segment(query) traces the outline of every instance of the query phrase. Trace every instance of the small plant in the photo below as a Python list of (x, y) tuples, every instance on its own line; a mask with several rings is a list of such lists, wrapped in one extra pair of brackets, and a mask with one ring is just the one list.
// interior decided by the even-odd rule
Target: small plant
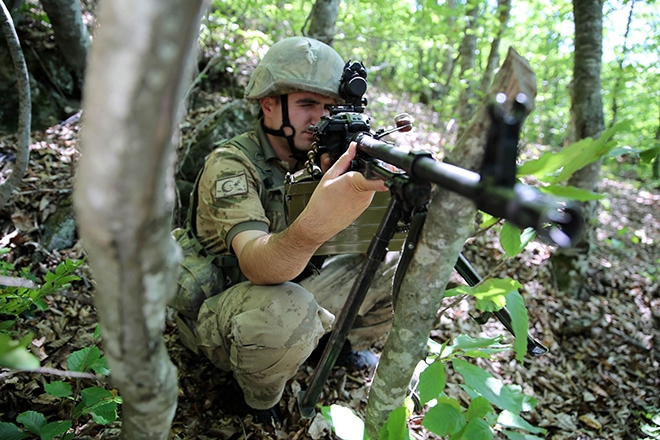
[[(67, 259), (57, 266), (54, 273), (50, 272), (46, 273), (43, 285), (39, 286), (26, 282), (24, 286), (19, 287), (13, 286), (3, 286), (0, 291), (0, 314), (17, 316), (35, 307), (41, 310), (46, 310), (47, 306), (43, 299), (46, 295), (51, 294), (67, 287), (72, 281), (81, 279), (73, 273), (85, 260), (73, 260)], [(15, 271), (12, 263), (2, 262), (0, 269), (5, 275)], [(35, 281), (34, 277), (25, 273), (20, 274), (30, 281)], [(1, 250), (0, 253), (6, 253)]]
[[(480, 367), (467, 362), (464, 358), (490, 358), (493, 353), (511, 350), (512, 346), (502, 344), (502, 336), (491, 338), (475, 338), (465, 335), (458, 335), (451, 344), (440, 344), (429, 340), (430, 357), (423, 363), (419, 363), (423, 370), (420, 375), (418, 387), (420, 404), (430, 406), (422, 421), (423, 426), (433, 433), (451, 440), (489, 440), (493, 438), (495, 425), (509, 440), (541, 440), (535, 435), (547, 432), (543, 428), (535, 427), (521, 417), (519, 413), (532, 410), (537, 403), (536, 399), (523, 393), (518, 385), (505, 384)], [(361, 439), (364, 434), (362, 421), (348, 408), (334, 405), (320, 408), (323, 415), (338, 436), (344, 440)], [(392, 412), (381, 432), (378, 440), (413, 440), (406, 424), (414, 412), (415, 405), (412, 398), (408, 397), (403, 405)], [(467, 408), (458, 400), (445, 394), (447, 368), (451, 365), (454, 371), (462, 376), (465, 383), (461, 386), (471, 399)], [(527, 431), (523, 435), (511, 429)]]
[[(75, 433), (70, 431), (73, 426), (74, 420), (91, 417), (94, 422), (103, 425), (112, 423), (117, 420), (118, 404), (122, 403), (121, 397), (117, 395), (116, 391), (98, 387), (88, 387), (76, 392), (69, 383), (62, 381), (54, 381), (44, 384), (44, 390), (52, 396), (71, 401), (75, 403), (71, 412), (71, 420), (48, 422), (45, 415), (36, 411), (25, 411), (17, 416), (16, 423), (0, 422), (0, 438), (8, 440), (20, 440), (34, 435), (43, 440), (51, 440), (59, 437), (63, 440), (69, 440), (74, 438)], [(109, 371), (106, 360), (97, 346), (93, 345), (71, 353), (68, 359), (68, 366), (70, 371), (79, 372), (93, 372), (99, 375), (108, 375)], [(94, 342), (100, 338), (100, 328), (98, 324), (94, 334)]]
[[(511, 315), (515, 339), (513, 346), (502, 344), (503, 337), (487, 338), (475, 338), (465, 335), (458, 335), (450, 346), (447, 341), (442, 345), (429, 341), (429, 356), (420, 375), (418, 387), (420, 404), (430, 406), (421, 424), (436, 435), (447, 436), (451, 440), (488, 440), (493, 438), (495, 425), (502, 427), (502, 433), (512, 440), (538, 438), (531, 435), (510, 431), (505, 428), (521, 429), (533, 434), (546, 432), (541, 428), (534, 427), (521, 417), (519, 413), (532, 410), (538, 402), (530, 396), (523, 394), (519, 386), (505, 384), (482, 368), (465, 360), (467, 358), (490, 358), (493, 354), (513, 348), (517, 359), (522, 363), (527, 347), (528, 316), (522, 298), (518, 291), (522, 286), (514, 279), (489, 279), (474, 287), (462, 286), (446, 291), (446, 296), (465, 294), (473, 296), (477, 299), (476, 306), (480, 311), (491, 312), (507, 306)], [(412, 415), (412, 404), (408, 403), (392, 413), (378, 440), (410, 439), (405, 421)], [(463, 390), (469, 395), (470, 403), (466, 409), (460, 401), (445, 394), (447, 368), (450, 364), (454, 371), (463, 377)]]
[(647, 436), (640, 440), (656, 440), (660, 439), (660, 408), (654, 407), (645, 407), (645, 410), (640, 412), (639, 416), (640, 415), (643, 421), (640, 426), (641, 431)]
[[(46, 273), (43, 284), (39, 286), (34, 284), (37, 280), (23, 269), (20, 273), (21, 278), (11, 278), (17, 281), (24, 281), (22, 286), (0, 286), (0, 317), (3, 315), (13, 317), (38, 309), (43, 311), (47, 309), (47, 305), (43, 299), (45, 296), (66, 288), (74, 281), (81, 279), (73, 273), (85, 260), (67, 260), (57, 266), (54, 273), (50, 272)], [(9, 337), (11, 328), (15, 322), (14, 319), (0, 319), (0, 367), (4, 367), (22, 370), (31, 370), (39, 367), (39, 360), (28, 351), (27, 347), (33, 338), (31, 332), (18, 340)], [(12, 275), (17, 272), (13, 264), (0, 260), (0, 273), (4, 276)], [(5, 254), (9, 251), (5, 248), (1, 248), (0, 254)]]
[[(522, 286), (511, 278), (498, 279), (488, 279), (475, 286), (460, 286), (445, 293), (446, 297), (469, 295), (476, 298), (476, 308), (484, 312), (493, 312), (501, 309), (506, 305), (511, 315), (515, 339), (513, 346), (502, 343), (503, 336), (492, 338), (475, 338), (465, 335), (458, 335), (450, 346), (448, 341), (441, 345), (429, 340), (429, 357), (419, 365), (419, 407), (430, 406), (421, 424), (431, 432), (455, 440), (492, 440), (496, 425), (510, 440), (537, 439), (533, 434), (544, 433), (544, 429), (532, 426), (520, 416), (520, 412), (531, 411), (537, 403), (536, 399), (522, 393), (520, 386), (505, 384), (482, 368), (465, 360), (467, 358), (490, 358), (493, 354), (513, 349), (518, 360), (522, 362), (527, 349), (528, 316), (522, 297), (518, 291)], [(412, 438), (407, 427), (407, 422), (414, 412), (414, 402), (409, 396), (403, 405), (392, 412), (380, 433), (379, 440), (407, 440)], [(447, 371), (448, 366), (463, 377), (463, 389), (470, 397), (470, 403), (466, 409), (459, 400), (445, 393)], [(339, 437), (344, 439), (355, 438), (340, 436), (343, 426), (349, 422), (356, 426), (354, 419), (330, 407), (321, 410)], [(510, 428), (527, 431), (532, 434), (520, 434)], [(512, 252), (522, 244), (517, 242), (516, 246), (509, 246)]]

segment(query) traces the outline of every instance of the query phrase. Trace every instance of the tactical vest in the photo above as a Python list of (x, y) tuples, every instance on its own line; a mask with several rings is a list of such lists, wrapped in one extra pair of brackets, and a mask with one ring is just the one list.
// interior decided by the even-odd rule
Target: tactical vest
[[(202, 168), (196, 179), (191, 196), (191, 202), (184, 227), (175, 229), (172, 234), (182, 250), (183, 258), (179, 275), (177, 292), (171, 303), (172, 307), (182, 314), (196, 321), (199, 309), (205, 300), (220, 293), (235, 284), (247, 280), (241, 271), (236, 257), (230, 254), (216, 255), (209, 252), (200, 243), (196, 234), (196, 215), (198, 204), (198, 190), (199, 180), (203, 172)], [(255, 166), (264, 187), (261, 196), (261, 202), (271, 223), (271, 231), (277, 232), (285, 227), (284, 204), (284, 179), (285, 173), (266, 161), (261, 148), (248, 133), (229, 140), (218, 143), (218, 146), (230, 144), (239, 148)]]

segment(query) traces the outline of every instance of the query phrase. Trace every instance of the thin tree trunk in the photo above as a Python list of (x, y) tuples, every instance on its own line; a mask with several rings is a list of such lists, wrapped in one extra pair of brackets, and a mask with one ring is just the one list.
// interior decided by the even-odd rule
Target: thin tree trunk
[(303, 25), (303, 34), (323, 42), (331, 46), (333, 42), (335, 33), (335, 26), (337, 19), (341, 0), (316, 0), (308, 18), (310, 22), (309, 30), (306, 33)]
[(63, 57), (67, 64), (73, 68), (79, 79), (82, 79), (86, 64), (87, 55), (91, 42), (89, 33), (82, 19), (80, 4), (78, 0), (41, 0), (43, 8), (51, 22), (56, 42), (61, 51)]
[[(575, 134), (577, 141), (588, 137), (598, 138), (604, 129), (604, 119), (601, 89), (602, 47), (602, 4), (600, 0), (574, 0), (575, 37), (574, 74), (571, 112), (575, 122)], [(583, 239), (572, 248), (566, 249), (558, 249), (551, 258), (555, 278), (560, 289), (578, 295), (585, 281), (589, 267), (589, 259), (595, 239), (598, 205), (596, 201), (582, 203), (582, 210), (585, 221), (585, 229)], [(582, 168), (567, 181), (569, 185), (589, 190), (595, 190), (600, 178), (601, 160)]]
[[(441, 70), (438, 74), (439, 84), (433, 91), (431, 95), (431, 101), (437, 101), (442, 100), (447, 96), (451, 80), (457, 59), (455, 55), (454, 45), (454, 41), (448, 41), (439, 58), (443, 59)], [(453, 13), (449, 13), (448, 16), (446, 25), (448, 29), (453, 29), (456, 19)], [(456, 4), (455, 0), (448, 0), (444, 6), (452, 12), (456, 9)]]
[(113, 381), (122, 396), (122, 437), (128, 439), (167, 439), (175, 410), (178, 390), (176, 369), (170, 361), (162, 338), (166, 307), (175, 290), (179, 252), (170, 234), (174, 192), (173, 164), (174, 160), (173, 136), (175, 125), (183, 108), (181, 100), (187, 81), (202, 8), (202, 0), (145, 0), (138, 2), (116, 0), (101, 3), (98, 34), (91, 49), (84, 101), (84, 127), (81, 138), (82, 156), (77, 173), (74, 201), (84, 247), (88, 254), (97, 288), (94, 299), (104, 336), (104, 346)]
[[(438, 74), (441, 86), (439, 86), (437, 92), (431, 95), (431, 99), (435, 100), (435, 101), (444, 99), (449, 91), (449, 84), (454, 73), (457, 58), (454, 53), (454, 41), (448, 41), (441, 56), (444, 60), (442, 63), (442, 68)], [(447, 20), (447, 29), (453, 29), (456, 18), (453, 13), (456, 9), (456, 0), (447, 0), (445, 7), (451, 11)]]
[(16, 187), (22, 179), (27, 169), (29, 161), (29, 149), (31, 125), (31, 97), (28, 71), (22, 50), (9, 12), (4, 3), (0, 1), (2, 12), (0, 19), (0, 25), (7, 42), (17, 80), (19, 99), (18, 130), (18, 143), (16, 147), (16, 161), (10, 175), (0, 186), (0, 208), (4, 207)]
[(468, 124), (474, 113), (475, 85), (471, 73), (475, 66), (475, 62), (477, 42), (477, 38), (475, 30), (480, 3), (475, 1), (468, 2), (467, 21), (460, 49), (460, 61), (461, 71), (460, 76), (466, 83), (461, 90), (458, 102), (458, 117), (459, 125), (457, 137), (459, 138), (464, 133)]
[[(376, 440), (391, 411), (402, 405), (414, 370), (418, 362), (425, 358), (427, 342), (443, 298), (445, 288), (461, 250), (472, 229), (472, 223), (476, 210), (473, 202), (446, 189), (435, 187), (428, 215), (415, 254), (403, 280), (401, 288), (395, 300), (393, 325), (381, 356), (370, 392), (367, 410), (366, 430), (370, 438)], [(528, 62), (510, 48), (508, 55), (496, 77), (488, 95), (481, 105), (464, 135), (458, 142), (448, 162), (476, 171), (480, 168), (485, 150), (486, 138), (491, 122), (487, 114), (486, 104), (500, 91), (512, 97), (520, 93), (526, 94), (532, 102), (536, 95), (536, 78)]]
[[(658, 151), (658, 152), (653, 160), (652, 167), (652, 174), (654, 179), (656, 179), (660, 178), (660, 151)], [(660, 121), (659, 119), (659, 123), (655, 138), (656, 140), (656, 146), (660, 147)]]
[(626, 29), (624, 36), (622, 51), (618, 64), (619, 68), (619, 74), (617, 77), (612, 93), (613, 96), (612, 101), (612, 119), (609, 126), (612, 127), (616, 123), (618, 114), (618, 106), (617, 97), (621, 87), (621, 82), (625, 74), (623, 67), (626, 57), (628, 51), (627, 44), (629, 34), (634, 10), (635, 0), (632, 0), (631, 2)]
[(511, 6), (511, 0), (498, 0), (498, 11), (499, 25), (496, 37), (492, 41), (486, 69), (484, 72), (479, 89), (482, 93), (486, 93), (491, 82), (496, 68), (500, 63), (499, 49), (502, 37), (507, 27)]

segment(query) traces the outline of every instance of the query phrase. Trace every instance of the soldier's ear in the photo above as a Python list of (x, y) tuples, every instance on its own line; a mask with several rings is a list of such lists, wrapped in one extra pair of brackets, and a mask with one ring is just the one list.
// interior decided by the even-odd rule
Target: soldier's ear
[(279, 101), (276, 97), (268, 96), (269, 97), (264, 97), (260, 99), (261, 108), (266, 118), (272, 118), (274, 113), (278, 106)]

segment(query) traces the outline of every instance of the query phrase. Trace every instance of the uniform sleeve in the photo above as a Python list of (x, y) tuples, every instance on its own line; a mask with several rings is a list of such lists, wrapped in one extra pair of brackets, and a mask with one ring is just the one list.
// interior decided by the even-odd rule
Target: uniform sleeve
[(231, 241), (236, 234), (248, 230), (258, 230), (268, 232), (270, 224), (261, 201), (261, 195), (264, 190), (258, 172), (254, 166), (240, 150), (230, 145), (225, 145), (214, 150), (206, 161), (204, 169), (199, 181), (198, 192), (197, 232), (201, 242), (210, 251), (218, 254), (231, 253)]

